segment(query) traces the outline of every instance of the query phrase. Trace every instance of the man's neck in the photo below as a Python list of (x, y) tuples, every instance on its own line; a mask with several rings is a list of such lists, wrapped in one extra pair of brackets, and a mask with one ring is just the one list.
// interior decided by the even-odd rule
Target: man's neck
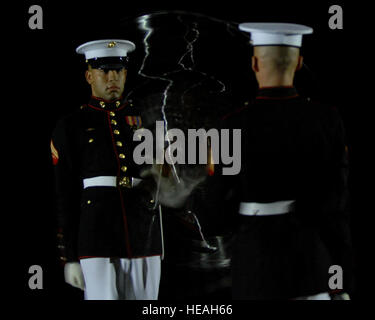
[(275, 75), (271, 77), (267, 76), (261, 77), (259, 76), (257, 77), (259, 88), (268, 87), (289, 87), (293, 86), (293, 83), (294, 77), (289, 75), (284, 74), (286, 75)]

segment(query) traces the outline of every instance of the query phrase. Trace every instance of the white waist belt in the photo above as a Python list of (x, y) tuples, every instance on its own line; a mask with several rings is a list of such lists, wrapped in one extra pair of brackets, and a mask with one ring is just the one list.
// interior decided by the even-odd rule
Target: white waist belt
[(239, 213), (243, 215), (254, 216), (261, 216), (272, 215), (285, 214), (293, 210), (295, 200), (291, 200), (289, 201), (279, 201), (267, 203), (245, 202), (240, 203)]
[[(117, 181), (118, 181), (116, 176), (98, 176), (96, 177), (95, 177), (83, 179), (83, 185), (84, 189), (90, 187), (116, 187), (117, 185)], [(139, 184), (142, 180), (142, 179), (130, 177), (129, 178), (131, 182), (131, 186), (133, 187)]]

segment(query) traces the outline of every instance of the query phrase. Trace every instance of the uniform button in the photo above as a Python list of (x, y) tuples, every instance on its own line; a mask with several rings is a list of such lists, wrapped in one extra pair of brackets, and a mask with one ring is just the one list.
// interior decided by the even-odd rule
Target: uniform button
[(105, 103), (102, 101), (99, 102), (99, 103), (102, 108), (105, 108)]
[(88, 142), (91, 143), (94, 141), (93, 137), (92, 139), (91, 137)]
[(116, 145), (119, 147), (122, 147), (123, 145), (121, 141), (116, 141)]
[(113, 134), (119, 135), (120, 133), (120, 131), (116, 129), (117, 130), (112, 131), (115, 133)]
[(91, 200), (87, 200), (87, 204), (91, 204)]
[(115, 116), (115, 112), (111, 111), (109, 112), (111, 113), (109, 113), (111, 117), (114, 117)]
[(119, 158), (124, 159), (125, 157), (125, 155), (121, 153), (120, 155), (119, 153)]
[(121, 169), (122, 172), (126, 172), (127, 171), (127, 167), (126, 166), (122, 166)]
[(116, 107), (118, 108), (120, 105), (121, 104), (120, 101), (116, 101)]
[(113, 119), (111, 121), (112, 126), (113, 125), (117, 125), (117, 121)]

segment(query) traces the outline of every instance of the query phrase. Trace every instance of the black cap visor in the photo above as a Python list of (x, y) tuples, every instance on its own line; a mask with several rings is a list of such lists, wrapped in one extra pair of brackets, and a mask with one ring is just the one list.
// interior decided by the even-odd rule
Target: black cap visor
[(110, 70), (114, 70), (118, 71), (122, 69), (127, 69), (128, 63), (128, 57), (105, 57), (101, 58), (97, 58), (89, 59), (87, 62), (92, 68), (104, 70), (106, 72)]

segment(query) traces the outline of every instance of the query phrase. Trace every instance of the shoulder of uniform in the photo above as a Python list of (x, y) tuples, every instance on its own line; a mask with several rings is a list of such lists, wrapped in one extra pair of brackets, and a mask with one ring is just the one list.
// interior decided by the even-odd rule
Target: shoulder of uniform
[(56, 129), (61, 128), (68, 127), (77, 122), (81, 118), (82, 110), (84, 109), (79, 108), (75, 108), (74, 110), (68, 113), (64, 114), (57, 120), (56, 125)]
[(310, 113), (315, 115), (319, 118), (322, 123), (327, 123), (330, 127), (334, 127), (341, 123), (342, 119), (340, 111), (338, 107), (332, 104), (323, 101), (315, 100), (311, 100), (309, 104), (310, 108)]
[(339, 111), (338, 107), (332, 104), (325, 102), (313, 99), (309, 99), (308, 101), (309, 103), (312, 107), (313, 108), (322, 112), (329, 113), (338, 113)]
[(141, 117), (146, 115), (147, 112), (148, 111), (143, 108), (136, 107), (139, 105), (133, 100), (131, 99), (126, 101), (125, 107), (120, 110), (125, 113), (126, 116), (137, 116)]

